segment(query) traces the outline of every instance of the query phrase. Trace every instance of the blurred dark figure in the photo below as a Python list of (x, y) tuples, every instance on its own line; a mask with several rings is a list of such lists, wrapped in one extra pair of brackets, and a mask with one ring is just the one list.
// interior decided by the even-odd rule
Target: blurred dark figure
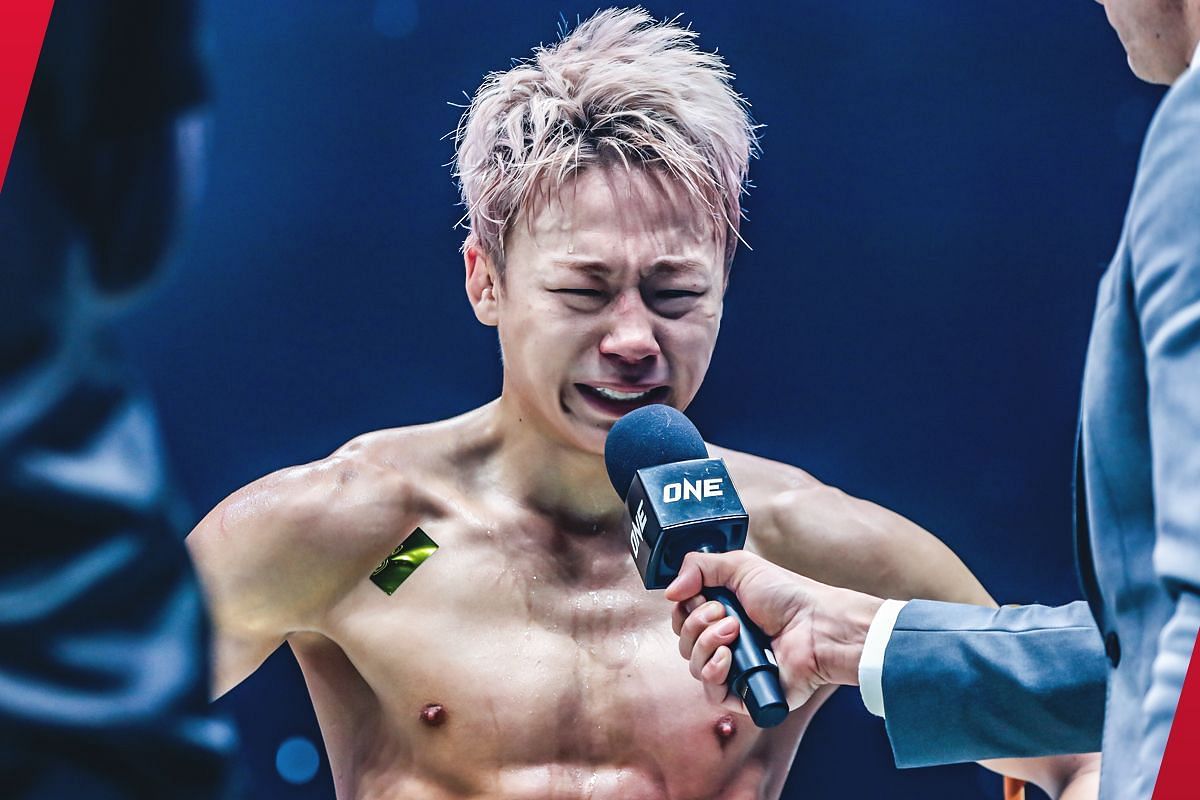
[(195, 9), (190, 2), (103, 2), (60, 0), (55, 4), (5, 185), (0, 193), (0, 529), (0, 790), (5, 798), (207, 798), (222, 795), (234, 730), (208, 709), (207, 623), (198, 587), (181, 540), (188, 526), (165, 465), (154, 411), (145, 390), (125, 366), (104, 323), (121, 298), (145, 284), (159, 268), (202, 164), (197, 109), (204, 99), (204, 80), (195, 46)]

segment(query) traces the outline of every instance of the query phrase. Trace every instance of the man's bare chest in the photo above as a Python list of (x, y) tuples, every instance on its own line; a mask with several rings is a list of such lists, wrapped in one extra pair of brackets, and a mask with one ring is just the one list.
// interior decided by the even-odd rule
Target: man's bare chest
[[(382, 736), (395, 739), (395, 751), (416, 768), (478, 775), (546, 768), (619, 771), (633, 781), (669, 782), (674, 790), (693, 786), (701, 797), (764, 754), (760, 733), (747, 722), (708, 704), (680, 655), (670, 625), (670, 604), (642, 587), (631, 561), (622, 575), (611, 570), (592, 571), (582, 559), (564, 559), (486, 541), (457, 541), (453, 530), (429, 530), (442, 547), (389, 596), (368, 581), (355, 588), (329, 618), (325, 636), (341, 650), (359, 678), (377, 704)], [(337, 682), (308, 680), (333, 695)], [(319, 660), (300, 658), (307, 673), (319, 668)], [(335, 701), (313, 695), (318, 708)]]

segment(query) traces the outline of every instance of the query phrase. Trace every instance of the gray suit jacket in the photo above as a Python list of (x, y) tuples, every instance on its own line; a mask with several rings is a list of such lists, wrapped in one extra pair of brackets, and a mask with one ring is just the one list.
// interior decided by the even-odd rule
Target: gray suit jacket
[(1150, 798), (1200, 621), (1200, 67), (1185, 74), (1165, 96), (1148, 132), (1117, 254), (1101, 280), (1084, 375), (1077, 463), (1076, 540), (1081, 581), (1087, 601), (1060, 608), (1038, 607), (982, 609), (923, 601), (909, 603), (899, 617), (884, 658), (883, 687), (888, 732), (900, 767), (999, 757), (1104, 750), (1100, 795), (1106, 798)]

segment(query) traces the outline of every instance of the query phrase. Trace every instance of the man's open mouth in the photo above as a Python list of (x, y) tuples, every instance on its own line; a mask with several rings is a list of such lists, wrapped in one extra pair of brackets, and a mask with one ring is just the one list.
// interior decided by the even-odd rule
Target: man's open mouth
[(620, 390), (608, 387), (576, 383), (576, 387), (589, 406), (605, 415), (619, 417), (642, 406), (663, 402), (669, 393), (669, 387), (665, 386), (648, 387), (640, 390)]

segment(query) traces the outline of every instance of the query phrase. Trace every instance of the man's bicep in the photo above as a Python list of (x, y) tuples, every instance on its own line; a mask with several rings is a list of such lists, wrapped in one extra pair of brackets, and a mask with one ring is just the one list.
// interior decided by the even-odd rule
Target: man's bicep
[(902, 515), (829, 486), (819, 485), (781, 493), (771, 511), (772, 523), (755, 544), (761, 555), (784, 567), (821, 581), (886, 598), (904, 599), (919, 598), (994, 606), (993, 600), (959, 558), (939, 539)]
[(187, 537), (186, 542), (196, 567), (213, 620), (217, 694), (226, 691), (253, 671), (292, 631), (310, 626), (337, 593), (343, 566), (324, 555), (319, 545), (330, 503), (322, 496), (321, 476), (310, 467), (294, 467), (274, 473), (238, 491), (217, 505)]
[(277, 492), (279, 480), (275, 475), (243, 488), (224, 500), (207, 515), (187, 537), (186, 542), (200, 577), (211, 612), (218, 629), (283, 635), (287, 633), (290, 601), (288, 589), (289, 578), (295, 571), (294, 559), (300, 554), (293, 549), (290, 553), (287, 533), (294, 512), (287, 507), (288, 500)]
[(419, 522), (417, 510), (423, 508), (395, 469), (346, 448), (323, 460), (273, 473), (234, 493), (210, 512), (186, 540), (200, 576), (216, 630), (218, 668), (223, 682), (242, 680), (292, 632), (322, 629), (327, 613), (372, 572)]
[(897, 596), (901, 599), (919, 598), (987, 606), (997, 605), (993, 598), (960, 558), (938, 538), (905, 519), (901, 533), (884, 547), (884, 557), (895, 558), (904, 572), (897, 575)]
[[(271, 624), (271, 616), (260, 613), (254, 606), (261, 606), (265, 598), (254, 600), (254, 574), (261, 573), (271, 554), (262, 552), (262, 542), (255, 543), (250, 539), (263, 532), (253, 530), (253, 520), (247, 520), (243, 530), (225, 527), (226, 511), (229, 504), (239, 501), (236, 493), (211, 511), (187, 537), (186, 543), (199, 577), (213, 625), (212, 648), (212, 679), (211, 696), (215, 699), (234, 687), (255, 670), (283, 640), (286, 631)], [(259, 525), (267, 525), (265, 518)]]

